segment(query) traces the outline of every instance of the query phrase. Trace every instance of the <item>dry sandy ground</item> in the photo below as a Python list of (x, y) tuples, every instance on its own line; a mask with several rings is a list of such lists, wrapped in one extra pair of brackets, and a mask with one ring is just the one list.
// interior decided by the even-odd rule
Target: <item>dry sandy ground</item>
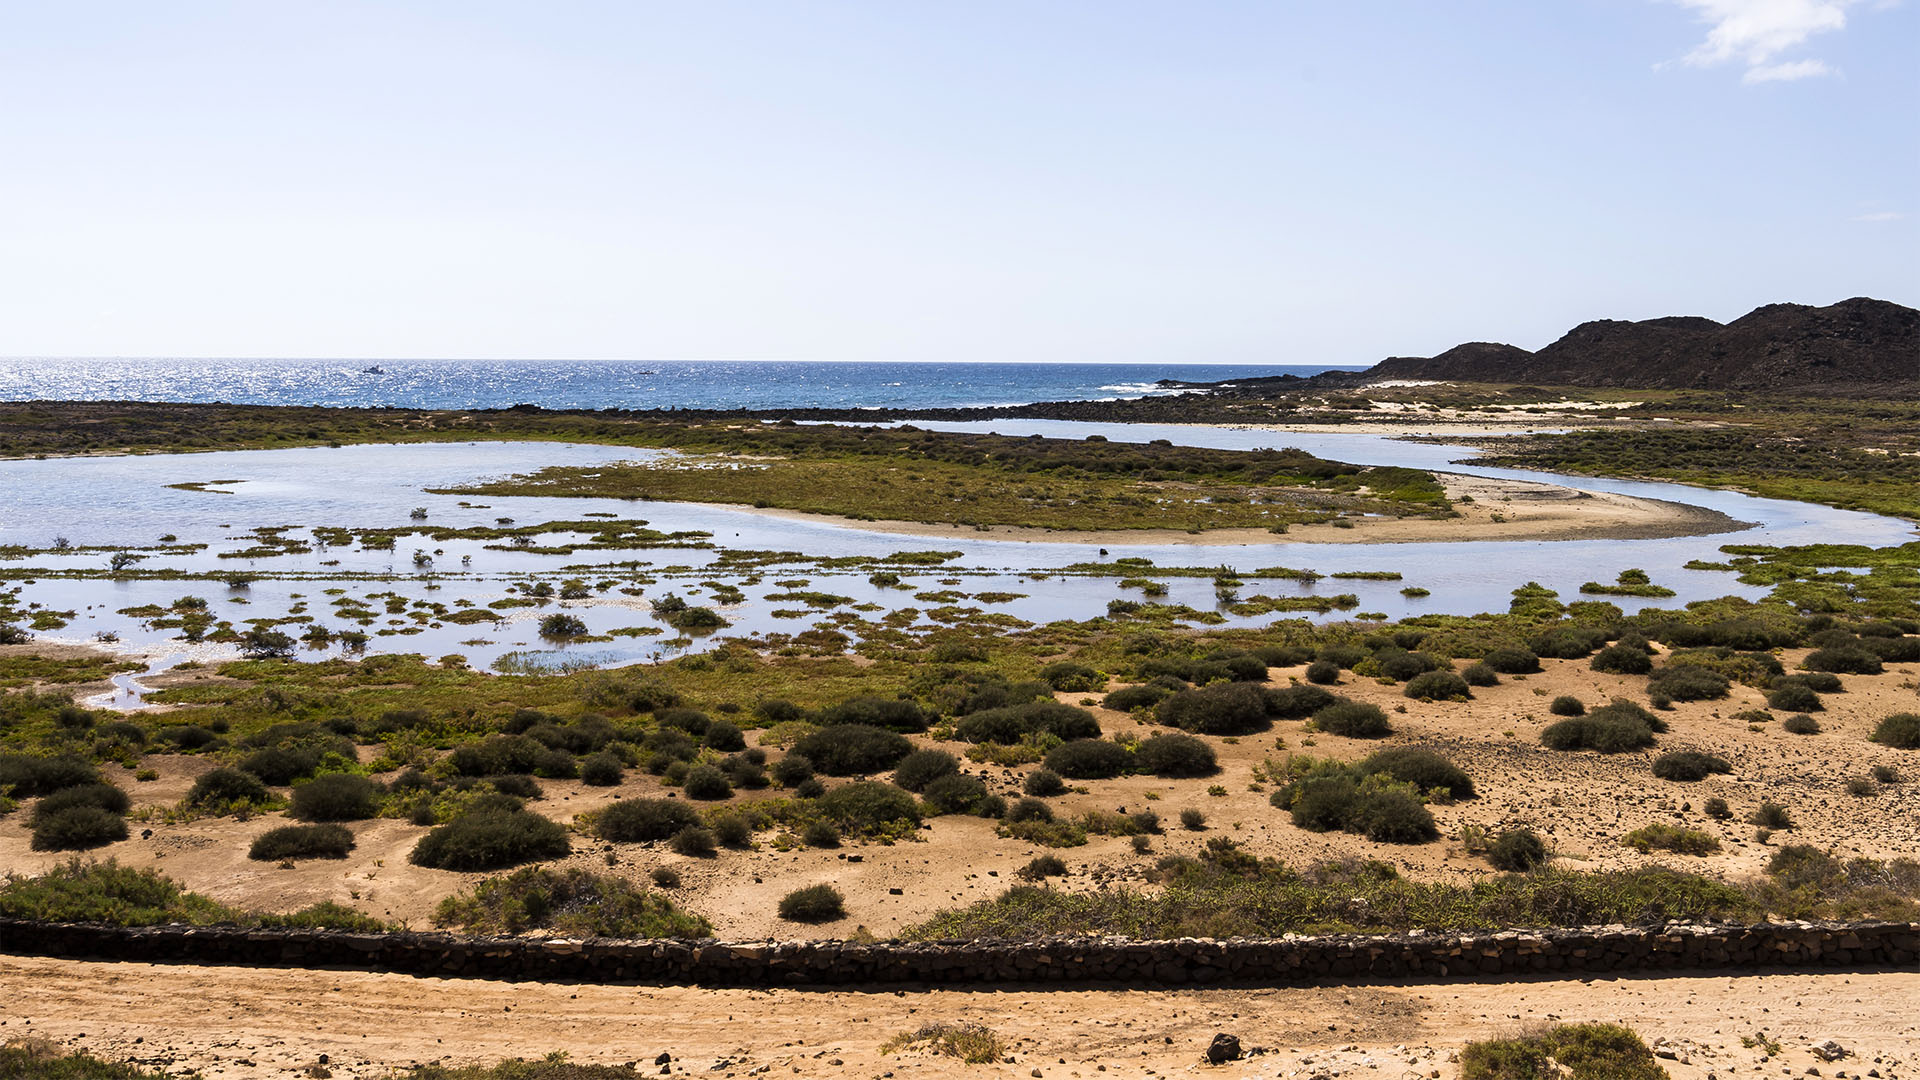
[[(110, 1059), (201, 1071), (209, 1080), (296, 1077), (321, 1061), (332, 1078), (383, 1078), (412, 1063), (474, 1064), (562, 1051), (584, 1063), (638, 1063), (645, 1072), (709, 1076), (982, 1077), (1206, 1076), (1451, 1080), (1461, 1045), (1557, 1021), (1623, 1022), (1673, 1058), (1661, 1061), (1676, 1080), (1719, 1080), (1745, 1074), (1895, 1080), (1920, 1074), (1919, 973), (1710, 975), (1199, 990), (718, 990), (431, 979), (368, 973), (120, 964), (0, 957), (0, 990), (7, 998), (0, 1039), (36, 1035)], [(934, 1023), (985, 1025), (1002, 1038), (1011, 1060), (975, 1066), (913, 1052), (880, 1053), (888, 1038)], [(1232, 1033), (1260, 1053), (1214, 1068), (1200, 1057), (1216, 1032)], [(1813, 1057), (1809, 1048), (1831, 1039), (1851, 1053), (1832, 1064)], [(1779, 1043), (1778, 1057), (1741, 1038)]]
[[(1397, 733), (1380, 741), (1308, 734), (1297, 720), (1239, 739), (1209, 738), (1223, 765), (1219, 776), (1194, 781), (1137, 777), (1077, 782), (1078, 791), (1049, 801), (1062, 816), (1094, 809), (1156, 810), (1168, 830), (1141, 856), (1124, 837), (1094, 837), (1086, 846), (1056, 850), (1071, 869), (1061, 888), (1148, 887), (1144, 877), (1161, 854), (1194, 852), (1213, 836), (1229, 835), (1255, 853), (1303, 865), (1330, 858), (1382, 859), (1421, 879), (1467, 880), (1494, 872), (1461, 842), (1462, 827), (1534, 827), (1550, 840), (1567, 866), (1591, 869), (1663, 864), (1735, 878), (1759, 873), (1776, 847), (1758, 842), (1746, 817), (1765, 799), (1789, 806), (1797, 826), (1774, 839), (1885, 859), (1920, 852), (1920, 755), (1867, 742), (1874, 723), (1892, 712), (1920, 710), (1920, 664), (1896, 664), (1878, 677), (1846, 676), (1847, 692), (1827, 695), (1820, 735), (1791, 736), (1775, 721), (1754, 732), (1737, 712), (1764, 707), (1761, 692), (1737, 684), (1728, 700), (1677, 704), (1655, 750), (1620, 755), (1548, 752), (1537, 742), (1552, 696), (1572, 693), (1592, 707), (1618, 695), (1644, 702), (1646, 679), (1591, 672), (1586, 661), (1546, 661), (1543, 674), (1505, 678), (1467, 702), (1412, 703), (1395, 687), (1347, 675), (1337, 692), (1384, 707)], [(580, 835), (566, 864), (643, 881), (655, 867), (671, 867), (683, 877), (675, 899), (711, 920), (721, 938), (846, 937), (861, 927), (884, 938), (950, 907), (997, 896), (1042, 848), (996, 836), (992, 821), (951, 815), (930, 821), (917, 842), (779, 851), (763, 833), (757, 849), (689, 859), (658, 845), (607, 844)], [(344, 860), (312, 860), (287, 868), (245, 857), (251, 838), (285, 821), (273, 815), (134, 826), (131, 838), (96, 852), (131, 865), (156, 867), (193, 889), (235, 906), (287, 911), (328, 899), (425, 929), (439, 900), (485, 876), (412, 867), (406, 856), (427, 829), (391, 819), (352, 824), (359, 846)], [(1349, 834), (1304, 832), (1268, 803), (1270, 787), (1256, 782), (1255, 768), (1293, 752), (1358, 759), (1384, 745), (1436, 746), (1474, 776), (1480, 797), (1434, 808), (1443, 839), (1420, 846), (1380, 845)], [(666, 795), (654, 778), (633, 770), (617, 789), (542, 780), (548, 796), (533, 807), (564, 822), (619, 797)], [(172, 806), (213, 762), (203, 758), (153, 755), (159, 779), (141, 783), (118, 767), (108, 770), (140, 807)], [(1639, 853), (1618, 843), (1622, 834), (1655, 821), (1675, 823), (1716, 835), (1724, 850), (1707, 858)], [(816, 928), (787, 923), (773, 915), (778, 899), (797, 887), (832, 882), (848, 896), (848, 919)], [(1689, 784), (1656, 780), (1649, 771), (1654, 755), (1672, 749), (1704, 749), (1728, 758), (1734, 773)], [(30, 851), (25, 808), (0, 820), (0, 870), (37, 874), (67, 857)], [(1865, 798), (1843, 789), (1876, 765), (1894, 766), (1909, 778)], [(1027, 770), (966, 764), (997, 792), (1016, 798)], [(1095, 709), (1106, 733), (1162, 731), (1123, 714)], [(1720, 823), (1702, 812), (1708, 797), (1725, 798), (1736, 816)], [(1182, 830), (1177, 819), (1189, 807), (1207, 815), (1205, 831)], [(1271, 681), (1284, 685), (1303, 668), (1270, 670)], [(1789, 650), (1781, 659), (1792, 669), (1805, 653)], [(1090, 695), (1061, 694), (1070, 704), (1093, 700)]]
[(984, 538), (1005, 541), (1056, 542), (1108, 545), (1273, 545), (1297, 543), (1397, 543), (1490, 540), (1652, 539), (1735, 531), (1746, 525), (1720, 512), (1681, 503), (1582, 490), (1558, 485), (1436, 472), (1459, 516), (1447, 519), (1371, 517), (1343, 519), (1351, 528), (1328, 523), (1291, 526), (1286, 534), (1275, 534), (1263, 528), (1228, 528), (1191, 532), (1175, 529), (1119, 529), (1067, 531), (1015, 526), (963, 526), (894, 520), (860, 521), (838, 516), (736, 505), (729, 508), (781, 519), (829, 524), (876, 532), (944, 539)]

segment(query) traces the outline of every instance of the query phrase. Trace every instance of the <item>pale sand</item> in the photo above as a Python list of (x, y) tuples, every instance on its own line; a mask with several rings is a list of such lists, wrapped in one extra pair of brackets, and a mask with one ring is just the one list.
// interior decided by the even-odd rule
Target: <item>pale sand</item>
[[(1705, 975), (1220, 989), (743, 990), (451, 980), (346, 971), (263, 970), (2, 957), (0, 983), (9, 998), (0, 1038), (38, 1036), (111, 1059), (199, 1071), (210, 1080), (296, 1077), (321, 1060), (334, 1080), (383, 1080), (413, 1063), (476, 1064), (563, 1051), (582, 1064), (637, 1064), (643, 1073), (706, 1076), (1091, 1078), (1178, 1074), (1425, 1080), (1458, 1076), (1457, 1051), (1468, 1041), (1510, 1035), (1557, 1020), (1626, 1023), (1676, 1057), (1661, 1062), (1676, 1080), (1751, 1074), (1905, 1078), (1920, 1070), (1920, 1031), (1910, 1005), (1920, 998), (1920, 973)], [(881, 1054), (887, 1039), (932, 1023), (985, 1024), (1004, 1040), (1011, 1062), (976, 1065), (914, 1053)], [(1266, 1051), (1216, 1068), (1200, 1057), (1217, 1031)], [(1841, 1062), (1820, 1062), (1808, 1050), (1830, 1038), (1852, 1053)], [(1777, 1058), (1740, 1040), (1761, 1032), (1783, 1047)]]
[(1135, 545), (1277, 545), (1307, 543), (1399, 543), (1502, 540), (1654, 539), (1731, 532), (1748, 526), (1722, 513), (1681, 503), (1580, 490), (1558, 485), (1436, 472), (1459, 516), (1447, 519), (1374, 517), (1353, 519), (1347, 529), (1330, 523), (1293, 526), (1283, 535), (1260, 528), (1230, 528), (1191, 532), (1175, 529), (1058, 530), (1000, 525), (979, 527), (893, 520), (863, 521), (832, 515), (727, 504), (729, 508), (776, 518), (933, 539), (979, 539), (1114, 546)]

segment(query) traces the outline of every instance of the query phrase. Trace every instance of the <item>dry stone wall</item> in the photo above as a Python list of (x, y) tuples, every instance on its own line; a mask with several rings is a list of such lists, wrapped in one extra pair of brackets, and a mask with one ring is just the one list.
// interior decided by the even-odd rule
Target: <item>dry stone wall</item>
[(1099, 983), (1173, 985), (1221, 983), (1286, 984), (1323, 980), (1436, 979), (1498, 975), (1786, 968), (1911, 969), (1920, 965), (1920, 924), (1883, 922), (1609, 927), (1467, 934), (1341, 935), (1255, 939), (1141, 941), (1115, 938), (1067, 937), (1015, 942), (978, 941), (859, 943), (831, 941), (731, 942), (662, 940), (475, 938), (451, 935), (168, 926), (138, 928), (0, 920), (0, 952), (85, 959), (271, 967), (342, 968), (446, 977), (745, 986), (881, 984)]

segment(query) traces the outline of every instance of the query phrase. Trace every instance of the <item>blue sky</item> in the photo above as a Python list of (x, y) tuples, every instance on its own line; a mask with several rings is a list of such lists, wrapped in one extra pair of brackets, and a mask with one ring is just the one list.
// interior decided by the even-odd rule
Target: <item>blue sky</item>
[(1821, 304), (1856, 295), (1920, 302), (1920, 25), (1913, 5), (1864, 0), (1334, 0), (1319, 2), (790, 2), (126, 3), (0, 3), (0, 354), (1359, 363), (1487, 338), (1538, 348), (1584, 318), (1699, 314), (1725, 320), (1776, 300)]

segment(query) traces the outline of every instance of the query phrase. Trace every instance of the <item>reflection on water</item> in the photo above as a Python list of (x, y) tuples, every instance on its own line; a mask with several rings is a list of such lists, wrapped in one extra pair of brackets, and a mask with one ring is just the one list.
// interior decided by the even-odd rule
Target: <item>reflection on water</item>
[[(649, 602), (669, 592), (721, 611), (731, 623), (725, 634), (797, 633), (838, 611), (873, 620), (907, 607), (918, 613), (901, 621), (924, 628), (941, 607), (973, 608), (1030, 622), (1101, 615), (1113, 598), (1141, 599), (1111, 579), (1047, 576), (1048, 570), (1101, 557), (1092, 543), (903, 537), (706, 505), (599, 499), (461, 497), (422, 491), (558, 465), (582, 466), (647, 458), (657, 451), (571, 444), (485, 442), (367, 446), (0, 462), (0, 544), (45, 547), (61, 536), (83, 550), (0, 563), (0, 588), (20, 587), (16, 604), (75, 614), (48, 639), (83, 642), (100, 632), (119, 633), (123, 648), (154, 656), (180, 651), (179, 632), (120, 612), (198, 595), (213, 615), (244, 631), (248, 620), (305, 619), (278, 628), (295, 636), (313, 625), (368, 632), (367, 651), (460, 655), (479, 667), (511, 654), (527, 665), (619, 664), (658, 659), (695, 647), (653, 616)], [(1299, 567), (1324, 573), (1397, 570), (1403, 581), (1323, 580), (1316, 583), (1246, 580), (1241, 597), (1356, 594), (1359, 607), (1314, 618), (1505, 611), (1513, 588), (1532, 579), (1571, 597), (1582, 583), (1638, 566), (1679, 595), (1659, 601), (1609, 598), (1629, 611), (1725, 595), (1762, 595), (1725, 574), (1684, 569), (1689, 559), (1719, 560), (1721, 543), (1902, 543), (1914, 535), (1906, 523), (1874, 515), (1669, 484), (1584, 478), (1454, 463), (1472, 451), (1359, 433), (1297, 434), (1247, 429), (1002, 420), (922, 427), (1144, 442), (1156, 438), (1221, 449), (1296, 447), (1334, 460), (1443, 470), (1675, 501), (1717, 510), (1755, 527), (1737, 534), (1653, 540), (1108, 545), (1113, 556), (1145, 557), (1162, 566)], [(475, 527), (642, 518), (656, 531), (704, 531), (718, 548), (877, 558), (901, 551), (947, 550), (960, 556), (937, 567), (900, 567), (901, 587), (874, 585), (861, 570), (830, 572), (799, 564), (716, 573), (712, 548), (581, 550), (565, 555), (497, 549), (485, 541), (402, 537), (392, 550), (319, 544), (312, 528)], [(166, 536), (204, 550), (152, 554), (135, 567), (253, 579), (233, 590), (219, 580), (113, 580), (105, 572), (112, 548), (154, 545)], [(565, 646), (539, 637), (539, 618), (563, 609), (612, 641)], [(1173, 578), (1162, 601), (1212, 611), (1218, 606), (1210, 578)], [(310, 545), (308, 552), (236, 559), (263, 526)], [(520, 589), (535, 580), (578, 579), (589, 586), (589, 599), (532, 601)], [(826, 610), (766, 596), (790, 592), (796, 579), (849, 601)], [(138, 703), (137, 676), (116, 681), (116, 704)], [(1287, 615), (1226, 616), (1227, 625), (1263, 624)], [(705, 583), (723, 579), (744, 597), (736, 603)], [(348, 622), (342, 607), (363, 609), (371, 623)], [(337, 645), (301, 651), (308, 659), (339, 652)], [(98, 575), (75, 579), (44, 576), (62, 570)], [(1406, 585), (1430, 590), (1423, 598), (1404, 597)]]

